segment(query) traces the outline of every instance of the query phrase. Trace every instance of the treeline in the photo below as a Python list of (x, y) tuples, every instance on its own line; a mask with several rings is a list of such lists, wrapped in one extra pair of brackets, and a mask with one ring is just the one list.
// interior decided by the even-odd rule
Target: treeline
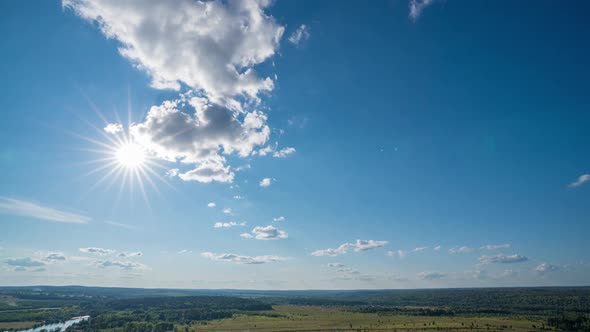
[(551, 317), (547, 319), (547, 325), (561, 330), (568, 331), (585, 331), (590, 332), (590, 317), (583, 315), (561, 315), (563, 316)]
[(272, 309), (271, 305), (257, 300), (217, 296), (174, 296), (170, 297), (150, 297), (112, 300), (100, 303), (89, 303), (82, 305), (91, 319), (75, 326), (76, 331), (97, 331), (105, 329), (113, 329), (131, 331), (161, 332), (160, 328), (166, 327), (168, 331), (172, 329), (173, 324), (190, 324), (196, 321), (202, 321), (232, 317), (234, 313), (243, 312), (252, 312)]
[(356, 306), (421, 307), (434, 307), (452, 310), (456, 313), (467, 313), (506, 314), (510, 313), (544, 315), (556, 315), (568, 312), (583, 314), (590, 314), (590, 288), (585, 287), (569, 288), (499, 288), (475, 289), (394, 290), (358, 291), (352, 291), (329, 294), (324, 293), (317, 296), (313, 296), (291, 298), (287, 297), (275, 297), (270, 301), (281, 304), (337, 306), (349, 305)]

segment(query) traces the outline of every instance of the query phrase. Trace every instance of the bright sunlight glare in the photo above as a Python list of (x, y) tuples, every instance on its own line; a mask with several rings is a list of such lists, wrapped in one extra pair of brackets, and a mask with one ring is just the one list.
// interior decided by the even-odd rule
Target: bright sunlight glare
[(129, 169), (134, 169), (143, 166), (146, 156), (144, 149), (140, 145), (130, 142), (129, 143), (125, 143), (120, 146), (115, 153), (116, 161), (122, 166)]

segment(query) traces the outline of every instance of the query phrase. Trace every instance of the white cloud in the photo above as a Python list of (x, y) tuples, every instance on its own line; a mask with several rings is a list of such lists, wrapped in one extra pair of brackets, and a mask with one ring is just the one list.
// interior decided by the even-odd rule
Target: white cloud
[(245, 233), (239, 235), (245, 238), (253, 238), (257, 240), (270, 240), (283, 239), (288, 238), (288, 233), (282, 230), (276, 228), (270, 225), (266, 226), (257, 226), (250, 232), (253, 234)]
[(230, 228), (238, 226), (245, 226), (246, 224), (246, 222), (236, 223), (238, 222), (217, 222), (214, 224), (214, 228)]
[(240, 195), (234, 195), (233, 198), (237, 200), (240, 200), (244, 198)]
[(172, 178), (175, 177), (179, 176), (180, 172), (180, 169), (176, 168), (173, 168), (166, 171), (165, 176)]
[(537, 273), (542, 275), (549, 272), (554, 272), (559, 270), (559, 268), (558, 266), (547, 263), (540, 263), (535, 269), (535, 270)]
[(580, 176), (579, 177), (576, 181), (575, 181), (569, 184), (568, 186), (571, 187), (578, 187), (585, 183), (585, 182), (590, 181), (590, 174), (584, 174)]
[(283, 216), (281, 216), (273, 218), (273, 221), (276, 222), (282, 222), (286, 220), (287, 219)]
[(507, 249), (511, 248), (511, 244), (498, 244), (496, 245), (486, 245), (481, 247), (480, 249), (483, 250), (496, 250)]
[(409, 3), (409, 7), (410, 11), (409, 16), (412, 20), (416, 20), (421, 14), (424, 9), (429, 6), (435, 1), (433, 0), (410, 0)]
[(120, 252), (118, 255), (118, 257), (127, 257), (125, 258), (134, 257), (142, 257), (143, 255), (143, 253), (141, 252)]
[(15, 215), (56, 222), (84, 224), (90, 222), (92, 219), (86, 216), (74, 213), (63, 211), (48, 207), (35, 203), (11, 198), (5, 197), (0, 197), (0, 212)]
[(269, 187), (271, 185), (272, 181), (272, 179), (270, 178), (264, 178), (259, 182), (259, 186), (262, 187)]
[(471, 248), (466, 246), (463, 246), (459, 247), (454, 247), (450, 249), (449, 248), (449, 253), (453, 254), (464, 253), (469, 253), (473, 251), (473, 248)]
[(225, 214), (232, 214), (232, 209), (230, 208), (226, 208), (221, 211)]
[(245, 256), (234, 254), (229, 253), (215, 254), (211, 252), (204, 252), (200, 255), (211, 260), (220, 261), (225, 261), (232, 262), (238, 264), (264, 264), (266, 263), (283, 261), (287, 259), (286, 257), (274, 256), (270, 255), (256, 256)]
[(111, 134), (117, 134), (123, 131), (123, 125), (119, 123), (109, 123), (105, 128), (104, 126), (104, 131)]
[(209, 1), (173, 0), (149, 4), (142, 0), (121, 1), (117, 0), (63, 0), (63, 6), (71, 9), (79, 16), (90, 21), (96, 21), (104, 35), (120, 42), (119, 52), (152, 77), (152, 86), (159, 89), (171, 89), (180, 90), (181, 82), (192, 88), (204, 91), (208, 97), (218, 102), (237, 96), (256, 98), (260, 91), (272, 91), (274, 84), (271, 78), (260, 78), (252, 67), (265, 61), (275, 54), (285, 28), (277, 24), (273, 17), (266, 15), (264, 11), (272, 1), (247, 0), (233, 1)]
[(143, 122), (133, 124), (129, 129), (131, 137), (155, 158), (192, 165), (190, 170), (169, 172), (168, 176), (176, 176), (185, 181), (232, 183), (236, 174), (226, 162), (226, 156), (235, 154), (242, 158), (254, 155), (255, 149), (265, 145), (270, 135), (266, 114), (256, 108), (259, 104), (260, 93), (273, 91), (274, 81), (269, 77), (258, 77), (255, 67), (272, 57), (277, 51), (284, 28), (265, 12), (271, 1), (262, 0), (214, 1), (173, 0), (147, 4), (141, 0), (120, 1), (116, 0), (62, 0), (63, 7), (72, 9), (78, 16), (97, 23), (105, 36), (120, 42), (119, 52), (152, 77), (152, 86), (159, 89), (180, 89), (183, 85), (188, 91), (175, 100), (169, 100), (151, 108)]
[(329, 267), (336, 268), (340, 268), (345, 267), (345, 265), (341, 263), (328, 263), (327, 266)]
[(217, 105), (213, 105), (193, 109), (190, 114), (181, 110), (182, 107), (191, 108), (185, 104), (195, 106), (195, 96), (184, 95), (177, 100), (163, 102), (160, 106), (153, 106), (148, 113), (144, 122), (131, 125), (130, 133), (135, 142), (143, 147), (157, 158), (172, 162), (193, 165), (194, 169), (177, 175), (184, 181), (196, 181), (206, 183), (214, 181), (231, 183), (234, 179), (235, 173), (226, 163), (225, 155), (237, 154), (238, 157), (249, 157), (256, 147), (265, 144), (270, 135), (270, 129), (266, 122), (268, 117), (261, 111), (242, 112), (236, 113)]
[(416, 248), (411, 251), (414, 252), (418, 252), (423, 251), (429, 248), (430, 247), (416, 247)]
[(100, 248), (96, 247), (88, 247), (86, 248), (79, 248), (79, 251), (85, 253), (94, 254), (102, 256), (114, 254), (116, 250)]
[(499, 255), (487, 256), (481, 256), (479, 259), (480, 263), (484, 264), (501, 263), (507, 264), (527, 261), (528, 259), (527, 257), (515, 254), (513, 255), (507, 255), (497, 254)]
[(356, 240), (356, 243), (345, 243), (334, 249), (330, 248), (327, 249), (317, 250), (311, 253), (311, 255), (316, 256), (334, 256), (347, 253), (349, 250), (353, 250), (356, 252), (365, 251), (385, 246), (388, 242), (387, 241), (365, 240)]
[(103, 268), (118, 268), (126, 270), (145, 270), (147, 267), (143, 264), (135, 262), (131, 262), (112, 260), (106, 260), (104, 261), (97, 261), (95, 264), (96, 267)]
[(192, 253), (192, 251), (191, 250), (183, 249), (179, 251), (178, 250), (177, 254), (182, 254), (180, 255), (185, 254)]
[(207, 204), (207, 207), (212, 208), (216, 207), (216, 203), (212, 202), (211, 202)]
[(408, 252), (403, 250), (391, 251), (387, 251), (387, 255), (391, 257), (396, 257), (396, 256), (400, 258), (404, 258), (407, 256)]
[(439, 245), (437, 247), (436, 245), (433, 249), (434, 251), (438, 251), (441, 250), (442, 247)]
[(309, 27), (304, 24), (302, 24), (292, 33), (288, 39), (288, 41), (297, 46), (302, 41), (308, 40), (310, 36)]
[(296, 152), (296, 149), (291, 147), (286, 147), (273, 153), (273, 157), (278, 158), (286, 158), (287, 156)]
[(418, 277), (425, 280), (435, 280), (445, 278), (447, 275), (445, 273), (439, 272), (420, 272), (419, 274), (418, 272)]

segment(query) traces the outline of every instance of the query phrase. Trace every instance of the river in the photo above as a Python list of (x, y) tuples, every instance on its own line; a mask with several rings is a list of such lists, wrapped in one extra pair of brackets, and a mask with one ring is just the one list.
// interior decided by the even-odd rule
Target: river
[(24, 330), (20, 330), (17, 332), (40, 332), (41, 330), (52, 331), (58, 330), (61, 332), (65, 331), (67, 328), (82, 321), (88, 320), (90, 316), (80, 316), (78, 317), (74, 317), (64, 322), (61, 322), (52, 324), (48, 324), (41, 326), (29, 329)]

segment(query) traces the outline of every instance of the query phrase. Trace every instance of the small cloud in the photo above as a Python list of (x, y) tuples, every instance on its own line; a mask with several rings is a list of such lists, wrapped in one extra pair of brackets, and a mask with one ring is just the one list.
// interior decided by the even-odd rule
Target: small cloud
[(214, 224), (214, 228), (230, 228), (240, 226), (245, 226), (246, 224), (246, 222), (236, 223), (238, 222), (217, 222)]
[(517, 263), (527, 261), (528, 259), (527, 257), (515, 254), (513, 255), (506, 255), (498, 254), (500, 255), (486, 256), (481, 256), (479, 259), (480, 263), (485, 264), (503, 263), (504, 264)]
[(388, 242), (387, 241), (365, 240), (356, 240), (356, 243), (345, 243), (334, 249), (330, 248), (327, 249), (317, 250), (311, 253), (312, 256), (334, 256), (347, 253), (349, 250), (353, 250), (357, 252), (365, 251), (385, 246)]
[(418, 252), (423, 251), (429, 248), (430, 247), (416, 247), (416, 248), (411, 251), (414, 252)]
[(234, 199), (239, 200), (243, 199), (243, 197), (239, 195), (234, 195), (233, 197)]
[(175, 177), (179, 175), (180, 171), (178, 168), (174, 168), (172, 169), (168, 169), (170, 170), (166, 171), (165, 176), (170, 177)]
[(439, 245), (437, 246), (436, 246), (432, 249), (435, 251), (440, 251), (442, 247)]
[(181, 255), (184, 254), (192, 253), (192, 251), (190, 250), (184, 249), (179, 251), (176, 253)]
[(496, 250), (507, 249), (511, 248), (511, 244), (499, 244), (495, 245), (487, 245), (480, 247), (480, 250)]
[(409, 17), (413, 20), (415, 21), (421, 14), (424, 9), (431, 5), (434, 1), (435, 0), (410, 0), (409, 5), (410, 12), (409, 13)]
[(43, 261), (48, 262), (62, 262), (66, 261), (66, 258), (64, 254), (60, 252), (50, 252), (52, 253), (47, 253), (42, 259)]
[(283, 216), (281, 216), (273, 218), (273, 221), (276, 222), (282, 222), (286, 220), (287, 219)]
[(7, 265), (19, 267), (36, 267), (43, 266), (46, 264), (41, 261), (36, 260), (32, 259), (30, 257), (26, 257), (22, 258), (17, 258), (4, 260)]
[(586, 182), (590, 180), (590, 174), (584, 174), (580, 176), (579, 177), (576, 181), (575, 181), (569, 184), (568, 187), (578, 187), (582, 185)]
[(328, 263), (327, 266), (329, 267), (336, 268), (340, 268), (345, 267), (345, 265), (341, 263)]
[(273, 157), (276, 158), (286, 158), (287, 156), (292, 154), (296, 152), (296, 149), (291, 147), (287, 147), (280, 150), (273, 152)]
[(221, 211), (225, 214), (232, 214), (232, 209), (230, 208), (226, 208)]
[(272, 179), (270, 178), (264, 178), (259, 182), (259, 186), (262, 187), (269, 187), (271, 185), (272, 181)]
[(133, 257), (139, 257), (143, 256), (143, 253), (141, 252), (122, 252), (118, 254), (118, 257), (124, 257), (128, 258)]
[(118, 227), (123, 228), (130, 230), (136, 230), (139, 228), (137, 227), (132, 225), (121, 223), (110, 221), (106, 221), (104, 222), (110, 225)]
[(110, 134), (117, 134), (123, 131), (123, 125), (119, 123), (109, 123), (105, 128), (104, 126), (104, 131)]
[(252, 235), (246, 233), (239, 235), (245, 238), (254, 238), (257, 240), (270, 240), (283, 239), (288, 238), (288, 233), (282, 230), (276, 228), (270, 225), (266, 226), (257, 226), (251, 231)]
[(469, 253), (473, 251), (473, 248), (471, 248), (466, 246), (463, 246), (459, 247), (454, 247), (450, 249), (449, 248), (449, 253), (454, 254), (465, 253)]
[(216, 207), (216, 203), (212, 202), (211, 202), (207, 204), (207, 207), (212, 208)]
[(391, 251), (391, 250), (387, 252), (387, 255), (391, 257), (396, 257), (396, 256), (400, 258), (405, 258), (407, 256), (408, 252), (403, 250)]
[(0, 212), (27, 217), (44, 220), (57, 222), (85, 224), (92, 220), (90, 217), (65, 211), (58, 210), (50, 207), (43, 206), (39, 204), (31, 202), (5, 197), (0, 197)]
[(299, 45), (301, 41), (304, 41), (309, 39), (310, 35), (309, 31), (309, 27), (304, 24), (302, 24), (294, 31), (288, 39), (289, 42), (297, 46)]
[(436, 280), (441, 279), (446, 277), (446, 274), (441, 272), (420, 272), (419, 274), (418, 272), (418, 277), (425, 280)]
[(106, 260), (104, 261), (99, 261), (95, 263), (95, 266), (101, 268), (119, 268), (125, 270), (145, 270), (147, 267), (141, 263), (111, 260)]
[(535, 271), (539, 274), (543, 275), (550, 272), (554, 272), (559, 270), (559, 268), (558, 266), (547, 263), (540, 263), (535, 269)]
[(237, 264), (244, 264), (248, 265), (253, 264), (263, 264), (273, 262), (278, 262), (283, 261), (287, 259), (286, 257), (275, 256), (271, 255), (255, 256), (246, 256), (228, 253), (217, 254), (210, 252), (202, 252), (201, 256), (208, 259), (216, 261), (224, 261), (231, 262)]
[(79, 248), (79, 251), (84, 253), (100, 255), (101, 256), (110, 255), (115, 253), (115, 250), (109, 249), (100, 248), (96, 247), (89, 247), (85, 248)]

